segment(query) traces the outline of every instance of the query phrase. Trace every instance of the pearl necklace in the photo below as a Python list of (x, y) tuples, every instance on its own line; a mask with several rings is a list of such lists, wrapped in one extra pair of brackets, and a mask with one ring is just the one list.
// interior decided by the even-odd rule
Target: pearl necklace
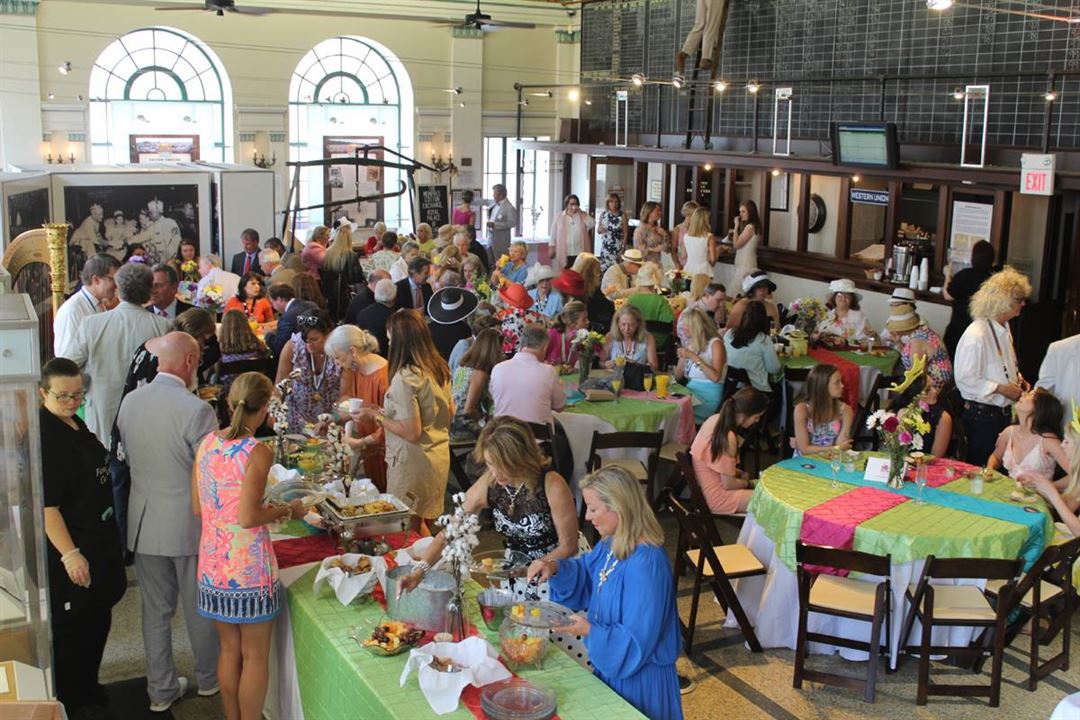
[(603, 567), (599, 572), (597, 589), (600, 590), (610, 575), (616, 568), (620, 561), (614, 557), (613, 552), (609, 550)]

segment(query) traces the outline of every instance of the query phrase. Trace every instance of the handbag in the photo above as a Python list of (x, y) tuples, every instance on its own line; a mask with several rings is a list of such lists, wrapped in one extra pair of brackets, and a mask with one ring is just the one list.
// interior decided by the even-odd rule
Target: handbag
[(645, 375), (653, 373), (651, 367), (645, 364), (627, 361), (623, 367), (623, 388), (630, 390), (641, 391), (645, 391), (644, 380)]

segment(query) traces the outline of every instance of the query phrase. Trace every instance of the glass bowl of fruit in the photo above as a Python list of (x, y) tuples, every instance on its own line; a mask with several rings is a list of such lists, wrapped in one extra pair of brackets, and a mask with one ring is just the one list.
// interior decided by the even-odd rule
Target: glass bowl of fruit
[(349, 634), (361, 647), (374, 655), (384, 657), (396, 655), (417, 646), (423, 638), (425, 634), (423, 630), (412, 626), (406, 623), (385, 618), (379, 621), (367, 634), (357, 626), (349, 626)]
[(550, 637), (552, 630), (571, 622), (572, 612), (559, 604), (547, 601), (517, 603), (511, 606), (499, 629), (499, 642), (503, 655), (515, 670), (522, 667), (534, 667), (540, 670), (550, 645)]
[(512, 592), (492, 587), (483, 590), (477, 594), (477, 601), (485, 624), (489, 630), (499, 630), (507, 612), (514, 600)]

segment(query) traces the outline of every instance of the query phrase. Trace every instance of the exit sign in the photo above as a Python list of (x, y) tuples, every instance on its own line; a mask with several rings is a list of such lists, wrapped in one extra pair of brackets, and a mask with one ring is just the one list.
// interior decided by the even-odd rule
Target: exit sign
[(1050, 196), (1054, 193), (1055, 155), (1051, 154), (1023, 154), (1021, 158), (1021, 170), (1020, 191), (1022, 194)]

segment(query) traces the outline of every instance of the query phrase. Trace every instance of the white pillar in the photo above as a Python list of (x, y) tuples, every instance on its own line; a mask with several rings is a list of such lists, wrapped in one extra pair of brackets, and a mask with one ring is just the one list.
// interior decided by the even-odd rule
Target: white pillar
[(0, 65), (4, 78), (0, 85), (0, 171), (10, 165), (35, 165), (43, 163), (42, 150), (41, 92), (36, 19), (37, 0), (0, 0)]
[[(452, 187), (462, 189), (482, 189), (485, 194), (490, 190), (482, 187), (483, 154), (482, 109), (483, 75), (483, 32), (472, 28), (462, 28), (454, 27), (451, 45), (451, 87), (461, 87), (463, 91), (460, 95), (448, 94), (451, 104), (451, 140), (454, 162), (459, 167), (459, 175), (451, 181)], [(465, 159), (471, 161), (471, 166), (462, 166)]]

